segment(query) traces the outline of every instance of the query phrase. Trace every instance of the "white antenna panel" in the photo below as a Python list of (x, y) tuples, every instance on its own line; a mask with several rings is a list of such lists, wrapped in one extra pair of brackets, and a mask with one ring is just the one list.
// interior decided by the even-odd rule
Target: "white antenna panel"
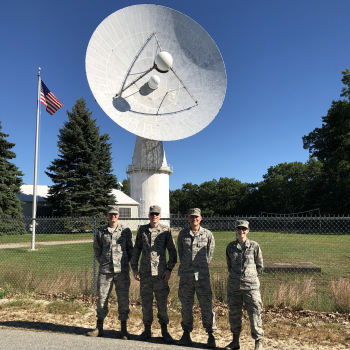
[(182, 13), (162, 6), (145, 4), (126, 7), (110, 15), (97, 27), (89, 42), (86, 55), (86, 70), (88, 82), (96, 100), (107, 115), (115, 122), (128, 131), (144, 138), (162, 141), (178, 140), (192, 136), (206, 127), (217, 115), (222, 105), (226, 91), (226, 71), (222, 57), (214, 41), (200, 25)]

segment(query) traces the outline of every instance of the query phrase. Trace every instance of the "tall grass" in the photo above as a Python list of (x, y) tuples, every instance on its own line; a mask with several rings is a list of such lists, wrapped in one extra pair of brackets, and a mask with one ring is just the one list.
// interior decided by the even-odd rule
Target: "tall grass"
[(313, 277), (305, 277), (302, 279), (296, 278), (295, 280), (287, 283), (281, 283), (277, 289), (273, 293), (272, 297), (275, 305), (279, 305), (282, 304), (290, 307), (294, 309), (299, 308), (303, 308), (308, 305), (316, 299), (317, 295), (316, 296), (315, 286), (313, 282)]
[(349, 281), (342, 278), (337, 281), (332, 280), (331, 285), (330, 284), (334, 305), (335, 303), (336, 308), (339, 312), (346, 313), (350, 313), (350, 281)]
[(217, 300), (221, 302), (226, 302), (227, 300), (227, 274), (222, 274), (216, 273), (211, 276), (211, 283), (213, 295), (214, 300)]
[[(306, 309), (320, 311), (350, 313), (350, 281), (343, 278), (337, 280), (333, 280), (326, 286), (329, 291), (328, 295), (325, 294), (325, 288), (318, 288), (314, 276), (296, 276), (288, 278), (272, 278), (263, 280), (260, 288), (264, 306), (287, 306), (294, 309)], [(59, 270), (51, 274), (39, 275), (28, 269), (20, 271), (13, 267), (3, 270), (0, 279), (0, 298), (4, 298), (9, 292), (18, 293), (58, 294), (63, 292), (69, 295), (93, 295), (93, 275), (91, 269), (84, 269), (80, 271), (69, 271)], [(213, 300), (217, 300), (223, 302), (227, 302), (227, 273), (216, 273), (211, 276), (211, 283), (213, 294)], [(179, 277), (174, 273), (169, 282), (170, 288), (169, 301), (173, 307), (178, 307), (181, 305), (178, 298), (178, 293)], [(129, 295), (131, 300), (140, 300), (140, 284), (131, 275), (131, 283)], [(114, 292), (111, 298), (115, 298)]]
[(64, 292), (68, 294), (76, 295), (80, 294), (89, 295), (93, 294), (93, 274), (91, 270), (86, 268), (79, 272), (75, 271), (58, 270), (51, 273), (47, 273), (44, 275), (35, 273), (34, 271), (29, 269), (19, 270), (12, 266), (2, 270), (0, 281), (0, 290), (15, 292), (26, 293), (60, 293)]

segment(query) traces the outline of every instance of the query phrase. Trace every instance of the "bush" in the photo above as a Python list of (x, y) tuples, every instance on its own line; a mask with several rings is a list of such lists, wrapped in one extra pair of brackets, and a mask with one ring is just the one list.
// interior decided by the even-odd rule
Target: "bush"
[(25, 225), (23, 221), (19, 219), (0, 219), (0, 236), (7, 235), (22, 235), (28, 233), (25, 229)]

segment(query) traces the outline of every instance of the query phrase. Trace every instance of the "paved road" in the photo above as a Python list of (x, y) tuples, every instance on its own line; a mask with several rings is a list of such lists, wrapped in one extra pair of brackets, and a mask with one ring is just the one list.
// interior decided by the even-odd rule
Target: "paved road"
[(95, 350), (99, 349), (108, 350), (125, 349), (136, 350), (140, 349), (144, 350), (148, 349), (153, 350), (163, 349), (168, 350), (189, 350), (189, 348), (175, 345), (165, 345), (164, 343), (160, 343), (133, 341), (134, 340), (127, 341), (119, 339), (107, 338), (95, 338), (78, 335), (55, 333), (8, 329), (0, 329), (0, 349), (3, 350), (79, 350)]

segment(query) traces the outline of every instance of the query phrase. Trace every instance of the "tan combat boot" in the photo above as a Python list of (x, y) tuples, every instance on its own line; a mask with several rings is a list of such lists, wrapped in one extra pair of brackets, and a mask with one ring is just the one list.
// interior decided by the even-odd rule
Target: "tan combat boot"
[(227, 350), (238, 350), (240, 349), (239, 338), (239, 334), (233, 334), (233, 341), (224, 348)]
[(208, 332), (208, 334), (207, 347), (211, 348), (215, 348), (216, 347), (216, 343), (215, 338), (213, 332)]
[(139, 337), (138, 339), (141, 341), (144, 341), (150, 338), (151, 338), (152, 335), (151, 330), (151, 326), (149, 325), (145, 325), (145, 328), (143, 332)]
[(130, 335), (127, 331), (127, 321), (121, 321), (121, 339), (128, 340), (130, 339)]
[(167, 324), (161, 324), (161, 333), (163, 338), (166, 344), (167, 343), (173, 343), (173, 338), (171, 336), (168, 332), (167, 328)]
[(190, 332), (186, 331), (184, 331), (182, 336), (180, 340), (177, 341), (177, 344), (180, 345), (191, 345), (193, 343), (190, 336)]
[(255, 346), (254, 350), (263, 350), (263, 340), (261, 339), (257, 340), (255, 340)]
[(97, 324), (95, 329), (91, 331), (86, 334), (87, 336), (98, 337), (102, 337), (104, 335), (103, 326), (103, 319), (97, 319)]

